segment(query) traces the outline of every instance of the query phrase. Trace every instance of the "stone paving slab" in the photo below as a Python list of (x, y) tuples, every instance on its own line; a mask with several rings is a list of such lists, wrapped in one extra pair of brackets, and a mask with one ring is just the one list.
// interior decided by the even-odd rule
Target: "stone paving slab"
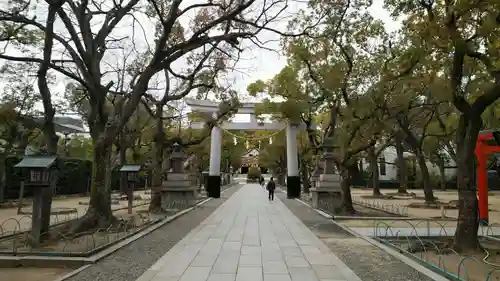
[(196, 228), (187, 235), (140, 277), (135, 281), (210, 281), (214, 280), (229, 281), (362, 281), (344, 263), (283, 204), (278, 197), (273, 202), (268, 202), (266, 191), (257, 184), (246, 184)]

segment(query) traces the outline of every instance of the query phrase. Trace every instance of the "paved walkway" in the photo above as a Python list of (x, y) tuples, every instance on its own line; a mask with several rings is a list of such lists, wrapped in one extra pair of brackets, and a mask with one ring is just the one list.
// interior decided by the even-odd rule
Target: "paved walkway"
[(136, 281), (362, 281), (336, 256), (296, 217), (292, 214), (277, 197), (273, 202), (268, 202), (266, 192), (257, 184), (247, 184), (239, 190), (202, 223), (194, 229), (141, 276)]

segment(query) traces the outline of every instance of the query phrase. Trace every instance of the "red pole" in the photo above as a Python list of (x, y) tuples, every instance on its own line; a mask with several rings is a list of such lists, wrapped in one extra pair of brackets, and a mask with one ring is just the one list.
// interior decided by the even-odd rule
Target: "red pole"
[(478, 142), (476, 146), (476, 155), (478, 163), (476, 176), (477, 178), (478, 193), (479, 205), (479, 214), (480, 222), (487, 225), (488, 223), (488, 182), (487, 165), (487, 161), (486, 156), (484, 152), (483, 143)]

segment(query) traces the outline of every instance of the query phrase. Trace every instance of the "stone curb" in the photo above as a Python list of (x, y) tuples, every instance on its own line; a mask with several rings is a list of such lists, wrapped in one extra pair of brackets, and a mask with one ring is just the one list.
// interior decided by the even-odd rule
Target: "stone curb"
[(450, 280), (421, 265), (417, 262), (393, 249), (369, 237), (364, 236), (337, 222), (334, 219), (333, 221), (332, 216), (320, 210), (314, 208), (309, 204), (301, 200), (296, 198), (295, 200), (309, 207), (325, 218), (332, 219), (332, 221), (335, 225), (341, 228), (355, 237), (362, 239), (384, 251), (399, 260), (435, 281), (448, 281)]

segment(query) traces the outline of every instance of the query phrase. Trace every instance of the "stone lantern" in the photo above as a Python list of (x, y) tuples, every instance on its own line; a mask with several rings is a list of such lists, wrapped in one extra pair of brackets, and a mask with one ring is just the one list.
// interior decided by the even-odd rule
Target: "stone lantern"
[(174, 173), (183, 173), (184, 171), (184, 167), (183, 162), (185, 158), (185, 154), (182, 146), (177, 143), (173, 143), (175, 144), (172, 147), (172, 151), (170, 155), (172, 171)]
[(33, 189), (34, 197), (32, 209), (32, 215), (31, 238), (30, 244), (34, 247), (38, 246), (41, 240), (42, 234), (47, 233), (50, 225), (50, 203), (45, 202), (47, 198), (46, 194), (52, 195), (51, 186), (56, 179), (57, 167), (57, 157), (55, 156), (41, 155), (43, 156), (26, 156), (17, 164), (13, 167), (16, 168), (21, 169), (23, 180), (21, 187), (20, 193), (24, 193), (24, 187), (26, 186)]
[(324, 169), (323, 174), (320, 175), (318, 185), (310, 190), (312, 194), (312, 206), (318, 209), (322, 209), (333, 214), (336, 208), (341, 207), (342, 201), (341, 180), (342, 180), (340, 175), (334, 173), (335, 163), (335, 151), (337, 148), (332, 138), (326, 138), (322, 147), (324, 154)]
[(323, 152), (324, 158), (324, 169), (323, 174), (334, 174), (335, 166), (335, 161), (334, 163), (335, 155), (335, 150), (337, 147), (334, 142), (333, 138), (329, 137), (328, 137), (320, 148), (322, 148), (324, 153)]
[(184, 171), (184, 166), (185, 154), (182, 146), (175, 142), (171, 149), (170, 159), (172, 167), (172, 171), (167, 174), (166, 178), (163, 182), (161, 191), (162, 197), (162, 210), (167, 211), (174, 209), (182, 209), (193, 206), (196, 202), (196, 193), (197, 187), (192, 185), (188, 175)]
[(120, 168), (119, 172), (124, 173), (126, 176), (127, 184), (127, 188), (128, 210), (128, 214), (132, 214), (133, 202), (133, 195), (135, 184), (136, 186), (139, 181), (139, 172), (141, 171), (142, 167), (141, 165), (125, 164)]

